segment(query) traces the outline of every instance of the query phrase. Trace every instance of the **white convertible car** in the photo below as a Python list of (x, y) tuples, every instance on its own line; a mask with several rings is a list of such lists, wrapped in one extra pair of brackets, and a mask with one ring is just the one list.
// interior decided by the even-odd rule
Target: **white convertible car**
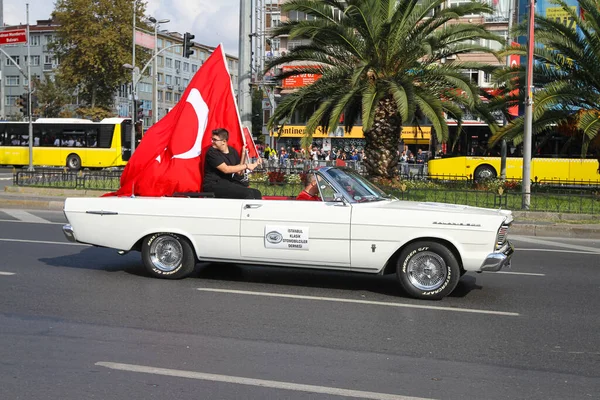
[(400, 201), (387, 195), (353, 170), (332, 167), (310, 172), (316, 174), (322, 201), (299, 201), (283, 197), (265, 197), (261, 200), (222, 199), (206, 197), (130, 197), (68, 198), (64, 210), (69, 223), (62, 228), (69, 240), (118, 250), (122, 253), (133, 250), (141, 251), (143, 262), (149, 273), (155, 277), (175, 279), (186, 277), (193, 272), (197, 261), (226, 262), (386, 274), (396, 273), (403, 289), (411, 296), (424, 299), (441, 299), (454, 290), (462, 274), (469, 271), (497, 271), (510, 264), (513, 247), (507, 239), (508, 230), (513, 219), (510, 211), (496, 210), (449, 204)]

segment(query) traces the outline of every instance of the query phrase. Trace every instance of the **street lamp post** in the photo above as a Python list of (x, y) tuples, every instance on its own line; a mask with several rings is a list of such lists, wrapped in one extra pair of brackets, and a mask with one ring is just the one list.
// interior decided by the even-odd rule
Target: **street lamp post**
[(154, 45), (153, 78), (153, 109), (152, 116), (153, 124), (158, 121), (158, 85), (157, 78), (158, 80), (157, 61), (157, 54), (158, 50), (157, 39), (157, 32), (159, 25), (170, 22), (170, 20), (168, 19), (157, 20), (157, 19), (153, 17), (149, 17), (148, 20), (154, 24)]

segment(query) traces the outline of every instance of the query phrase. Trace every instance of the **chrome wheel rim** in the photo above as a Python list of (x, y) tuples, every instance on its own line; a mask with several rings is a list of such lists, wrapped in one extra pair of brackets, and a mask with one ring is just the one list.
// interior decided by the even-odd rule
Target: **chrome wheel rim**
[(175, 238), (171, 236), (162, 236), (157, 238), (151, 243), (150, 250), (150, 257), (153, 265), (162, 272), (171, 272), (178, 268), (182, 264), (183, 256), (183, 249), (180, 242)]
[(437, 289), (444, 283), (447, 278), (447, 267), (443, 258), (434, 252), (427, 251), (423, 251), (411, 258), (407, 267), (407, 273), (409, 281), (412, 285), (420, 290), (429, 291)]
[(490, 179), (494, 177), (494, 176), (493, 172), (489, 169), (487, 168), (485, 168), (478, 171), (478, 177), (481, 179)]

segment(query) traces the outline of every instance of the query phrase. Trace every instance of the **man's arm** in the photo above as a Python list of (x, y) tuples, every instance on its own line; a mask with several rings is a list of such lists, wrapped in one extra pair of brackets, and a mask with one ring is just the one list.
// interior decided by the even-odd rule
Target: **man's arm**
[(215, 167), (219, 170), (219, 171), (225, 174), (230, 174), (243, 172), (246, 168), (252, 171), (258, 166), (258, 163), (244, 163), (230, 166), (224, 162)]

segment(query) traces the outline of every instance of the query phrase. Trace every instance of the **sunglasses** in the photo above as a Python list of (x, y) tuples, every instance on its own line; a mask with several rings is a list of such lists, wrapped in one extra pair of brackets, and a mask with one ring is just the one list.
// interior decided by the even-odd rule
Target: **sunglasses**
[(212, 138), (211, 141), (214, 142), (223, 141), (225, 140)]

